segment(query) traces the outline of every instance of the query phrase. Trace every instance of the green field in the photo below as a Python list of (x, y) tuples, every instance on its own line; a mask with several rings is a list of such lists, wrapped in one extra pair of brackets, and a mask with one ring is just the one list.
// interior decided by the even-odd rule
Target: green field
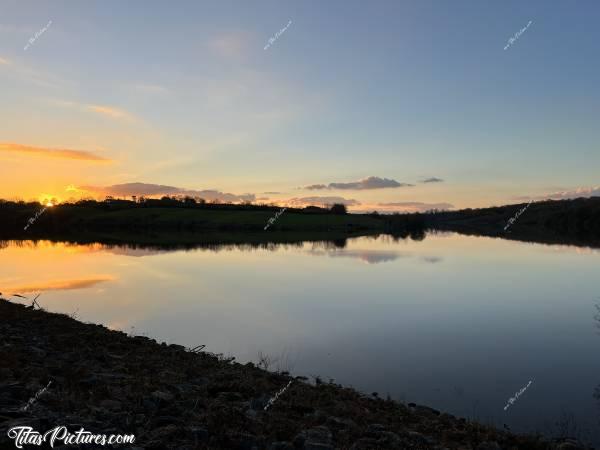
[[(116, 223), (126, 223), (130, 222), (146, 224), (151, 227), (162, 228), (168, 227), (174, 224), (191, 225), (206, 229), (217, 229), (225, 227), (242, 228), (264, 228), (275, 214), (271, 211), (204, 210), (156, 208), (147, 210), (141, 209), (110, 212), (99, 214), (88, 218), (88, 220), (98, 220)], [(290, 212), (286, 211), (278, 217), (274, 224), (270, 225), (268, 230), (294, 230), (298, 231), (334, 229), (345, 229), (349, 227), (356, 227), (370, 229), (382, 228), (382, 221), (365, 215), (345, 215), (321, 214), (315, 215)]]

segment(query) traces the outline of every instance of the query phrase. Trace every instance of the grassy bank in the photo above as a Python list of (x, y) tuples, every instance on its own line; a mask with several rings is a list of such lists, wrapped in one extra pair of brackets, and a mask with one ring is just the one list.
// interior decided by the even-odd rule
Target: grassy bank
[[(251, 363), (241, 365), (220, 355), (191, 351), (176, 345), (160, 344), (146, 337), (134, 337), (96, 325), (82, 323), (61, 314), (53, 314), (0, 300), (0, 445), (10, 445), (6, 431), (14, 426), (30, 426), (39, 433), (64, 424), (72, 432), (82, 428), (96, 434), (134, 434), (136, 448), (159, 449), (221, 448), (226, 449), (445, 449), (562, 449), (579, 447), (547, 442), (536, 437), (518, 436), (421, 406), (403, 404), (366, 395), (336, 384), (318, 382), (310, 385), (305, 378), (264, 371)], [(24, 412), (21, 407), (50, 382), (50, 387)], [(265, 409), (278, 391), (279, 396)]]
[(66, 240), (77, 242), (152, 243), (169, 245), (203, 242), (218, 237), (223, 244), (234, 241), (265, 242), (276, 240), (282, 242), (299, 242), (303, 240), (337, 240), (359, 235), (387, 232), (405, 236), (409, 234), (423, 234), (423, 221), (419, 215), (407, 215), (347, 214), (341, 204), (328, 209), (315, 207), (299, 208), (287, 208), (284, 212), (278, 207), (259, 205), (201, 204), (169, 200), (153, 202), (149, 200), (143, 203), (111, 200), (103, 202), (83, 201), (72, 204), (62, 204), (44, 209), (39, 203), (20, 203), (0, 201), (0, 239), (35, 239)]
[[(244, 205), (194, 205), (178, 204), (173, 206), (161, 205), (148, 206), (125, 201), (120, 203), (102, 202), (64, 204), (48, 208), (29, 227), (25, 234), (48, 233), (70, 233), (116, 231), (263, 231), (268, 222), (281, 208)], [(334, 231), (383, 230), (386, 222), (367, 215), (335, 214), (323, 209), (298, 209), (288, 208), (265, 232), (280, 231), (313, 232), (318, 231)], [(0, 204), (0, 231), (7, 233), (16, 232), (22, 234), (27, 221), (44, 207), (36, 203), (6, 203)]]

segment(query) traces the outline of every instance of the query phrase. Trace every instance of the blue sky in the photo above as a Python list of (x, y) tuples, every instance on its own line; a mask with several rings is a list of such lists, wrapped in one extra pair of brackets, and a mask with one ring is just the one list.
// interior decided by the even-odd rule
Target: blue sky
[[(211, 189), (283, 202), (323, 196), (355, 199), (355, 209), (378, 209), (379, 203), (448, 203), (461, 208), (516, 202), (515, 197), (572, 196), (572, 191), (599, 195), (597, 173), (600, 161), (598, 146), (600, 30), (597, 25), (600, 6), (595, 1), (454, 2), (420, 1), (353, 1), (194, 1), (0, 2), (0, 81), (3, 85), (0, 112), (0, 175), (10, 182), (0, 188), (0, 197), (38, 197), (44, 193), (66, 199), (65, 186), (100, 188), (134, 181), (199, 191)], [(354, 182), (369, 177), (387, 178), (415, 186), (377, 189), (309, 190), (297, 189), (305, 185)], [(24, 146), (39, 149), (69, 149), (101, 155), (109, 164), (22, 150)], [(291, 20), (291, 24), (266, 51), (263, 46)], [(531, 25), (507, 50), (503, 47), (531, 20)], [(52, 20), (51, 25), (24, 51), (27, 41)], [(444, 182), (421, 184), (427, 177), (440, 177)]]

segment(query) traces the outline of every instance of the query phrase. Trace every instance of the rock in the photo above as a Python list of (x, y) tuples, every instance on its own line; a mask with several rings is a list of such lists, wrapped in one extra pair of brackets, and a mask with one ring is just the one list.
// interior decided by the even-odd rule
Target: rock
[(324, 426), (317, 426), (310, 429), (306, 431), (307, 440), (322, 442), (326, 443), (330, 443), (332, 438), (332, 434), (330, 430)]
[(36, 354), (36, 357), (44, 358), (46, 356), (46, 352), (38, 347), (32, 346), (28, 349)]
[(368, 438), (362, 438), (355, 442), (350, 449), (351, 450), (364, 450), (379, 449), (378, 441), (376, 439)]
[(151, 395), (154, 399), (163, 400), (161, 401), (169, 402), (173, 401), (174, 397), (172, 394), (166, 392), (160, 391), (153, 391)]
[(110, 400), (108, 399), (100, 402), (100, 406), (107, 409), (108, 410), (118, 410), (122, 409), (122, 403), (118, 401), (114, 400)]
[(145, 410), (151, 413), (154, 413), (157, 409), (157, 407), (155, 403), (148, 399), (144, 399), (142, 403), (143, 406)]
[(294, 450), (294, 447), (290, 442), (286, 441), (282, 441), (278, 442), (272, 442), (268, 448), (268, 450)]
[(160, 427), (153, 430), (150, 433), (152, 440), (159, 440), (165, 442), (170, 441), (169, 437), (174, 435), (179, 432), (178, 427), (174, 425), (168, 425), (166, 426)]
[(437, 442), (432, 437), (413, 431), (408, 431), (407, 436), (410, 440), (420, 445), (429, 446), (434, 444)]
[(322, 443), (314, 442), (306, 442), (304, 445), (304, 450), (334, 450), (334, 447), (330, 445)]
[(475, 449), (478, 450), (502, 450), (502, 449), (499, 444), (495, 441), (486, 441), (479, 444), (479, 446)]
[(14, 419), (22, 417), (27, 417), (28, 413), (22, 410), (22, 407), (18, 407), (13, 408), (8, 408), (0, 409), (0, 424), (3, 420), (1, 419), (4, 418), (4, 420), (8, 420), (9, 418)]
[(341, 429), (349, 428), (354, 427), (356, 426), (355, 422), (350, 419), (347, 419), (335, 417), (332, 416), (327, 419), (327, 424), (331, 426), (332, 428)]
[(199, 427), (194, 427), (196, 426), (192, 427), (187, 428), (192, 435), (194, 440), (194, 443), (196, 446), (209, 440), (209, 433), (205, 428)]
[(234, 447), (243, 450), (257, 450), (261, 447), (264, 448), (264, 446), (260, 446), (256, 436), (246, 433), (238, 433), (229, 437), (238, 444)]
[(567, 438), (562, 438), (557, 440), (558, 441), (551, 446), (551, 450), (584, 450), (584, 446), (575, 439)]
[(204, 377), (195, 377), (190, 380), (190, 384), (197, 386), (204, 386), (208, 384), (209, 382), (208, 378)]
[(379, 432), (378, 444), (383, 448), (396, 448), (402, 443), (402, 439), (395, 433), (386, 431)]
[(251, 399), (250, 404), (251, 409), (256, 410), (263, 410), (264, 408), (267, 404), (270, 398), (269, 396), (265, 395), (263, 395), (263, 396)]
[(27, 426), (31, 427), (34, 430), (40, 430), (40, 420), (33, 418), (18, 418), (20, 419), (15, 419), (8, 422), (2, 423), (2, 427), (7, 430), (14, 427)]
[(174, 425), (182, 427), (186, 425), (185, 421), (180, 418), (172, 416), (158, 416), (160, 417), (153, 418), (150, 423), (150, 428), (158, 428), (169, 425)]
[(369, 436), (373, 437), (377, 437), (379, 433), (386, 431), (386, 427), (384, 425), (380, 424), (371, 424), (367, 426), (366, 434)]
[(317, 426), (301, 432), (295, 439), (295, 443), (303, 444), (303, 448), (306, 450), (334, 450), (331, 445), (332, 439), (332, 433), (326, 426)]
[(217, 399), (225, 402), (236, 401), (242, 401), (244, 398), (240, 393), (236, 392), (219, 392), (218, 396), (217, 394)]

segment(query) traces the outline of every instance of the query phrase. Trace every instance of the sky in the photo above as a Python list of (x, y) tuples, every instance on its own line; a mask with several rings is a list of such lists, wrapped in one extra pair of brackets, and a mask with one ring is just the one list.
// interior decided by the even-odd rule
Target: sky
[(351, 1), (148, 1), (42, 2), (0, 0), (0, 198), (32, 200), (114, 196), (187, 194), (236, 202), (245, 200), (294, 206), (343, 202), (353, 211), (410, 211), (480, 207), (544, 199), (600, 195), (599, 92), (600, 3), (594, 0), (566, 1)]

